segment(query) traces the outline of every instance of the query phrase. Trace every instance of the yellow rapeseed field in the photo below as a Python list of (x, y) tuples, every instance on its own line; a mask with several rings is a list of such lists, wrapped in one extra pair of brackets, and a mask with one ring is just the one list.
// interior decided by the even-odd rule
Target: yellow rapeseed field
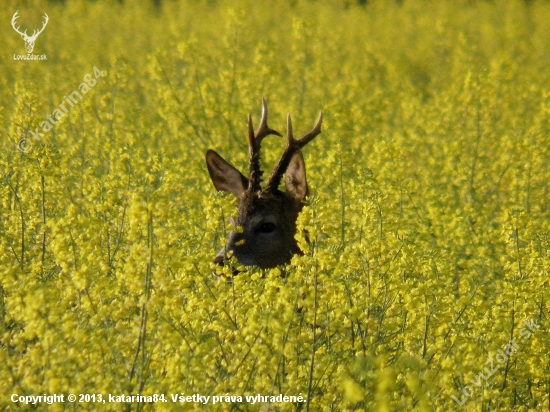
[[(263, 1), (170, 0), (76, 1), (6, 1), (0, 12), (0, 394), (0, 410), (211, 411), (537, 411), (550, 409), (550, 52), (550, 2), (510, 0), (378, 1), (325, 0)], [(247, 169), (246, 120), (249, 112), (258, 123), (262, 96), (269, 102), (270, 126), (284, 133), (286, 112), (291, 112), (297, 136), (311, 129), (320, 110), (324, 112), (323, 133), (304, 149), (310, 194), (299, 220), (297, 239), (304, 253), (286, 266), (266, 271), (252, 266), (229, 282), (212, 276), (214, 255), (224, 243), (236, 203), (229, 195), (216, 193), (206, 170), (205, 153), (210, 147), (243, 171)], [(30, 34), (50, 18), (31, 52), (44, 60), (25, 60), (25, 43), (10, 22), (18, 10), (16, 25)], [(269, 171), (283, 151), (284, 140), (270, 135), (261, 147), (264, 170)]]

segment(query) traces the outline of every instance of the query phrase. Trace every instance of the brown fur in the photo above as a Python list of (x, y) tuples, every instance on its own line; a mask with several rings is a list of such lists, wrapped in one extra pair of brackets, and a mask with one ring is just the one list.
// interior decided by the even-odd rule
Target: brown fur
[[(296, 221), (308, 191), (304, 160), (300, 149), (320, 133), (321, 115), (315, 128), (302, 139), (296, 141), (292, 135), (292, 126), (288, 115), (287, 134), (287, 147), (264, 189), (260, 189), (259, 180), (261, 173), (259, 166), (259, 152), (261, 139), (270, 134), (280, 134), (267, 126), (267, 107), (264, 99), (262, 117), (259, 129), (255, 134), (252, 130), (252, 123), (249, 116), (249, 142), (250, 176), (248, 180), (235, 168), (212, 150), (207, 151), (206, 160), (209, 173), (215, 188), (232, 194), (238, 199), (238, 216), (232, 220), (234, 226), (240, 228), (230, 232), (225, 247), (220, 250), (213, 261), (222, 266), (226, 260), (226, 254), (232, 252), (238, 262), (246, 266), (254, 265), (263, 268), (270, 268), (289, 263), (293, 255), (301, 252), (294, 238), (296, 231)], [(285, 193), (277, 188), (283, 174), (285, 175)]]

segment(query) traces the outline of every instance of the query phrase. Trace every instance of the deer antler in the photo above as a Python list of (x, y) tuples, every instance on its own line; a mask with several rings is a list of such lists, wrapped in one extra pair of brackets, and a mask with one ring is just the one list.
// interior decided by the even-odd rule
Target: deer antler
[(21, 32), (19, 29), (19, 27), (16, 27), (16, 21), (19, 16), (18, 15), (18, 11), (16, 11), (13, 16), (11, 21), (13, 29), (19, 34), (22, 36), (27, 37), (29, 36), (26, 33), (26, 29), (25, 32)]
[(260, 123), (255, 133), (253, 130), (251, 115), (248, 116), (248, 132), (249, 154), (249, 182), (248, 191), (253, 192), (257, 192), (261, 190), (260, 185), (262, 172), (260, 169), (260, 163), (259, 154), (262, 140), (269, 135), (277, 135), (283, 137), (279, 132), (269, 128), (267, 124), (268, 111), (266, 102), (264, 98), (262, 98), (262, 113)]
[(16, 27), (16, 21), (18, 17), (19, 19), (18, 11), (16, 11), (12, 18), (12, 21), (11, 21), (13, 29), (25, 39), (30, 41), (35, 40), (38, 36), (45, 28), (49, 21), (49, 17), (45, 12), (44, 16), (45, 20), (41, 29), (39, 30), (34, 30), (32, 35), (28, 37), (27, 30), (23, 31), (22, 33), (19, 29), (20, 25)]
[(276, 166), (274, 168), (267, 182), (264, 190), (272, 193), (277, 190), (282, 177), (286, 171), (294, 154), (300, 150), (317, 136), (321, 133), (321, 127), (323, 114), (320, 112), (317, 122), (313, 129), (302, 138), (299, 140), (294, 139), (292, 131), (292, 123), (290, 114), (287, 115), (287, 145), (284, 152)]
[(32, 39), (36, 39), (40, 33), (44, 30), (49, 21), (49, 18), (47, 14), (45, 12), (44, 15), (45, 20), (41, 29), (39, 30), (35, 30), (34, 29), (33, 34), (31, 37)]

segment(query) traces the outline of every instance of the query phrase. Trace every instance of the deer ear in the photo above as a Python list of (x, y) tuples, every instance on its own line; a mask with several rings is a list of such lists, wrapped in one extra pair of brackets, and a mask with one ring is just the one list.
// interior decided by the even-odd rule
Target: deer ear
[(301, 151), (299, 151), (294, 154), (286, 171), (285, 176), (285, 184), (287, 193), (291, 195), (291, 197), (300, 202), (304, 200), (308, 192), (305, 167), (305, 163)]
[(239, 171), (225, 160), (213, 150), (208, 150), (206, 153), (206, 161), (209, 174), (214, 185), (217, 190), (233, 194), (238, 199), (245, 191), (248, 184), (248, 179)]

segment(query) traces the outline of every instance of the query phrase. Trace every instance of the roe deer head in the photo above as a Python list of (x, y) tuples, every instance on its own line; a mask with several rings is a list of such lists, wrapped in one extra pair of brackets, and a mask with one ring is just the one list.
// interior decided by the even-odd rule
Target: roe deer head
[[(206, 163), (212, 182), (217, 190), (227, 192), (235, 196), (238, 202), (238, 216), (231, 221), (236, 229), (230, 232), (226, 246), (219, 251), (214, 260), (215, 264), (222, 265), (231, 253), (241, 265), (248, 266), (256, 265), (262, 268), (272, 268), (289, 262), (293, 254), (301, 253), (294, 237), (296, 230), (296, 219), (303, 206), (303, 202), (308, 192), (304, 159), (300, 150), (321, 133), (322, 111), (314, 128), (301, 139), (297, 140), (293, 138), (291, 118), (287, 114), (287, 143), (283, 154), (270, 175), (264, 187), (260, 186), (262, 174), (259, 155), (261, 142), (268, 135), (282, 135), (267, 126), (268, 112), (266, 102), (262, 98), (262, 113), (259, 128), (254, 132), (250, 114), (248, 118), (249, 173), (248, 179), (239, 171), (213, 150), (208, 150), (206, 154)], [(285, 175), (285, 191), (278, 190), (283, 175)]]

